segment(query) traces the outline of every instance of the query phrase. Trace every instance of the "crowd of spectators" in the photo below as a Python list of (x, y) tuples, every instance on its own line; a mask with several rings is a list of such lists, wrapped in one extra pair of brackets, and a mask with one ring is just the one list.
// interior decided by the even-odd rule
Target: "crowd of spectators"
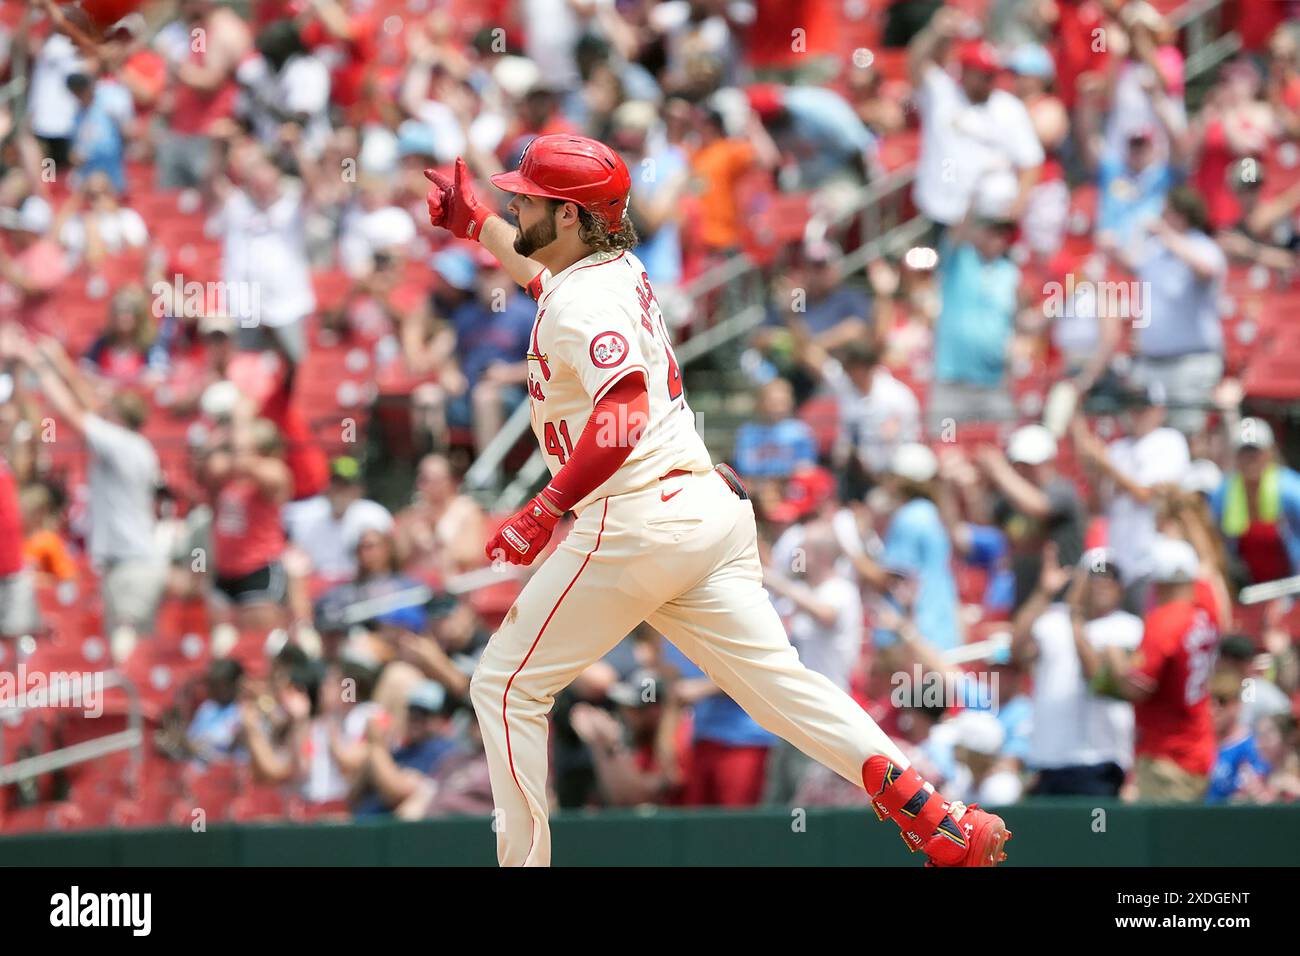
[[(481, 556), (493, 507), (459, 487), (466, 467), (523, 400), (533, 305), (475, 245), (449, 241), (426, 223), (422, 169), (465, 157), (477, 180), (514, 165), (532, 136), (573, 130), (612, 143), (631, 168), (639, 255), (679, 337), (709, 318), (678, 298), (690, 280), (757, 248), (754, 220), (776, 193), (834, 205), (896, 168), (899, 149), (916, 165), (909, 198), (924, 231), (906, 255), (850, 268), (865, 234), (811, 234), (781, 250), (765, 272), (766, 315), (726, 364), (753, 391), (753, 417), (736, 430), (732, 460), (756, 501), (767, 585), (803, 661), (850, 691), (949, 797), (1005, 805), (1028, 795), (1096, 794), (1168, 801), (1268, 802), (1300, 799), (1299, 668), (1289, 598), (1242, 607), (1239, 588), (1300, 574), (1300, 475), (1287, 466), (1287, 415), (1252, 416), (1229, 328), (1229, 287), (1283, 293), (1293, 284), (1300, 241), (1300, 55), (1284, 13), (1237, 10), (1242, 51), (1193, 84), (1171, 19), (1142, 0), (948, 5), (900, 0), (877, 12), (813, 0), (521, 0), (470, 5), (261, 0), (246, 11), (202, 0), (148, 6), (99, 39), (49, 0), (0, 7), (5, 71), (26, 84), (0, 111), (0, 660), (65, 664), (102, 637), (101, 661), (150, 680), (165, 665), (189, 680), (155, 695), (147, 779), (192, 795), (223, 774), (280, 797), (265, 810), (421, 817), (491, 810), (485, 763), (467, 696), (469, 674), (517, 584)], [(556, 806), (864, 804), (864, 795), (761, 728), (676, 649), (644, 625), (565, 690), (553, 709), (553, 790)], [(88, 808), (96, 765), (4, 795), (9, 810), (60, 795)], [(1290, 316), (1262, 314), (1251, 321), (1274, 335)], [(69, 289), (95, 317), (73, 324)], [(381, 416), (380, 385), (403, 414)]]

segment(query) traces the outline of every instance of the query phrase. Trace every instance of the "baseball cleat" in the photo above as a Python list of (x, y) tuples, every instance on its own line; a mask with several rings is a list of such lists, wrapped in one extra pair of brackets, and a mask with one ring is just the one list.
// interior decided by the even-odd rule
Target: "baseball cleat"
[(994, 866), (1006, 859), (1004, 844), (1012, 837), (1003, 820), (973, 804), (968, 807), (958, 801), (948, 802), (912, 768), (900, 768), (882, 755), (873, 755), (864, 764), (862, 774), (864, 787), (871, 796), (871, 806), (881, 820), (891, 820), (899, 826), (903, 840), (911, 852), (921, 852), (928, 858), (927, 866), (946, 867), (977, 867)]
[[(926, 866), (967, 867), (992, 867), (1006, 860), (1005, 844), (1011, 839), (1012, 833), (1001, 818), (972, 804), (956, 817), (958, 825), (965, 836), (966, 847), (964, 853), (954, 858), (950, 852), (941, 852), (931, 856), (926, 847), (927, 855), (931, 857)], [(957, 811), (962, 805), (953, 803), (953, 810)], [(939, 834), (933, 840), (941, 839)]]

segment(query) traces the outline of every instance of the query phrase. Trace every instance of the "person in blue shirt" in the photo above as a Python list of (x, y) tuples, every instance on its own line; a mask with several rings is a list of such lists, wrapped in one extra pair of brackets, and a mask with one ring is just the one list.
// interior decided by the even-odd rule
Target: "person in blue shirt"
[(1131, 309), (1134, 320), (1132, 381), (1144, 387), (1157, 384), (1163, 388), (1170, 406), (1168, 426), (1191, 435), (1205, 428), (1207, 398), (1224, 376), (1224, 340), (1221, 311), (1228, 264), (1224, 252), (1206, 230), (1210, 228), (1204, 199), (1191, 186), (1183, 185), (1169, 191), (1163, 213), (1146, 224), (1147, 237), (1136, 251), (1116, 250), (1120, 263), (1134, 274), (1138, 290), (1150, 290), (1140, 302), (1140, 309)]
[(815, 465), (817, 458), (816, 442), (810, 425), (793, 416), (794, 407), (793, 390), (787, 379), (774, 378), (761, 387), (758, 397), (758, 420), (743, 423), (737, 431), (733, 459), (736, 470), (746, 478), (761, 482), (772, 480), (779, 482), (789, 478), (798, 471)]
[(219, 658), (211, 663), (207, 676), (207, 697), (196, 710), (184, 735), (184, 749), (200, 768), (214, 762), (228, 761), (245, 754), (242, 739), (242, 721), (238, 699), (238, 692), (243, 676), (243, 668), (236, 660)]
[(1211, 772), (1206, 798), (1206, 803), (1219, 804), (1227, 802), (1237, 793), (1243, 782), (1243, 774), (1248, 770), (1263, 778), (1271, 772), (1271, 767), (1258, 752), (1254, 734), (1242, 718), (1241, 683), (1235, 675), (1224, 671), (1215, 675), (1210, 686), (1211, 707), (1218, 747), (1217, 757)]
[(1128, 138), (1125, 156), (1107, 156), (1099, 161), (1097, 173), (1099, 194), (1096, 227), (1097, 234), (1106, 236), (1108, 241), (1126, 248), (1142, 238), (1146, 226), (1161, 214), (1168, 192), (1182, 181), (1182, 173), (1169, 163), (1156, 159), (1153, 132), (1140, 129)]
[(78, 181), (94, 172), (103, 172), (109, 177), (115, 191), (120, 194), (126, 190), (125, 163), (125, 145), (120, 124), (129, 117), (133, 108), (129, 92), (117, 84), (96, 83), (94, 79), (84, 74), (68, 76), (67, 85), (79, 105), (73, 129), (71, 157), (77, 168)]
[(863, 287), (843, 281), (842, 249), (824, 240), (805, 244), (775, 289), (763, 324), (754, 333), (751, 342), (759, 366), (756, 377), (760, 382), (777, 374), (790, 378), (798, 402), (802, 403), (815, 391), (818, 381), (798, 360), (797, 343), (806, 337), (810, 346), (827, 353), (872, 340), (875, 305), (871, 294)]
[[(890, 516), (884, 539), (884, 550), (877, 573), (869, 576), (870, 583), (886, 594), (905, 580), (916, 588), (915, 600), (902, 600), (902, 604), (913, 608), (912, 622), (926, 642), (940, 652), (958, 646), (961, 640), (958, 618), (958, 591), (951, 567), (952, 549), (948, 532), (933, 498), (932, 485), (938, 470), (937, 458), (929, 448), (916, 442), (901, 446), (893, 457), (885, 484), (890, 496), (897, 504)], [(892, 631), (876, 629), (873, 640), (878, 648), (892, 647), (899, 639)]]
[(982, 207), (978, 195), (972, 217), (952, 229), (940, 244), (938, 276), (942, 301), (934, 335), (934, 380), (927, 411), (927, 424), (932, 434), (939, 435), (952, 424), (976, 421), (991, 422), (1010, 421), (1016, 415), (1007, 380), (1008, 352), (1016, 327), (1018, 312), (1028, 299), (1023, 300), (1020, 270), (1007, 254), (1016, 224), (1003, 212)]
[(434, 772), (444, 759), (461, 749), (449, 730), (448, 697), (442, 685), (431, 680), (416, 685), (407, 696), (406, 740), (399, 746), (389, 751), (378, 724), (372, 724), (367, 732), (370, 744), (361, 772), (358, 791), (362, 794), (352, 809), (357, 817), (387, 815), (416, 793), (422, 781)]
[(526, 396), (527, 365), (526, 358), (537, 305), (498, 269), (479, 270), (470, 254), (454, 248), (434, 256), (433, 267), (445, 282), (464, 296), (447, 317), (456, 334), (455, 355), (466, 387), (447, 402), (447, 422), (454, 427), (472, 427), (476, 446), (481, 449), (500, 431), (506, 417)]
[(824, 86), (808, 85), (760, 87), (750, 89), (751, 104), (755, 106), (783, 155), (794, 156), (794, 176), (786, 188), (803, 190), (818, 189), (834, 181), (847, 180), (856, 184), (866, 181), (878, 154), (878, 141), (847, 100), (836, 91)]
[(674, 645), (664, 640), (661, 648), (664, 665), (678, 674), (673, 693), (680, 702), (692, 706), (692, 757), (683, 795), (684, 805), (751, 806), (759, 803), (765, 781), (766, 758), (778, 738), (760, 726), (743, 708), (714, 685), (703, 671)]

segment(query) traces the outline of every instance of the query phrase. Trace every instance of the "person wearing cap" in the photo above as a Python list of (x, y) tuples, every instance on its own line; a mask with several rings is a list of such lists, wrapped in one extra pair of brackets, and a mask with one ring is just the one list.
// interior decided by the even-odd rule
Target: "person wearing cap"
[(1169, 191), (1181, 181), (1185, 174), (1185, 154), (1177, 150), (1167, 159), (1157, 155), (1156, 132), (1152, 127), (1134, 127), (1125, 137), (1123, 150), (1117, 154), (1106, 153), (1096, 130), (1096, 118), (1099, 108), (1092, 93), (1084, 96), (1080, 117), (1080, 140), (1086, 165), (1097, 181), (1099, 198), (1094, 233), (1101, 249), (1107, 251), (1129, 249), (1142, 240), (1146, 226), (1160, 216)]
[(1139, 800), (1160, 803), (1198, 802), (1204, 798), (1215, 755), (1215, 738), (1210, 705), (1209, 682), (1214, 671), (1220, 634), (1218, 620), (1220, 611), (1213, 593), (1202, 580), (1199, 558), (1191, 543), (1161, 536), (1154, 541), (1148, 554), (1154, 604), (1144, 617), (1142, 642), (1130, 661), (1111, 660), (1099, 680), (1113, 694), (1134, 703), (1136, 735), (1135, 768)]
[[(1192, 154), (1180, 89), (1173, 83), (1173, 71), (1181, 72), (1181, 64), (1161, 63), (1160, 58), (1177, 58), (1176, 49), (1155, 51), (1150, 25), (1134, 27), (1131, 56), (1119, 65), (1110, 103), (1101, 101), (1104, 84), (1098, 74), (1080, 86), (1077, 139), (1086, 168), (1098, 178), (1100, 200), (1095, 232), (1105, 248), (1128, 249), (1141, 240), (1144, 225), (1159, 216), (1164, 196), (1184, 178)], [(1143, 2), (1128, 5), (1133, 8), (1145, 7), (1148, 15), (1160, 18)], [(1108, 117), (1103, 131), (1102, 114)]]
[[(484, 737), (502, 824), (496, 837), (501, 865), (549, 865), (551, 852), (547, 796), (546, 720), (558, 694), (641, 620), (698, 652), (719, 687), (797, 746), (872, 794), (876, 808), (936, 865), (997, 865), (1009, 831), (995, 813), (943, 801), (852, 697), (800, 662), (763, 587), (753, 502), (731, 467), (714, 465), (690, 415), (664, 315), (635, 253), (635, 232), (625, 213), (632, 175), (616, 152), (598, 141), (576, 136), (540, 136), (528, 146), (519, 169), (493, 176), (493, 185), (515, 194), (508, 207), (519, 219), (513, 230), (473, 196), (462, 160), (451, 179), (430, 171), (429, 221), (484, 244), (516, 279), (537, 268), (526, 282), (539, 303), (528, 359), (533, 428), (551, 480), (492, 536), (484, 550), (491, 559), (525, 567), (542, 559), (486, 648), (472, 679), (471, 696)], [(550, 546), (560, 521), (572, 509), (578, 516), (556, 548)], [(545, 629), (566, 639), (538, 640)]]
[(612, 119), (611, 143), (620, 153), (630, 169), (649, 168), (655, 171), (654, 176), (633, 176), (629, 213), (641, 240), (638, 253), (655, 288), (674, 286), (681, 281), (683, 266), (681, 209), (680, 202), (690, 183), (689, 161), (684, 149), (663, 137), (658, 110), (653, 103), (645, 100), (628, 100), (615, 109)]
[(802, 244), (797, 258), (776, 285), (764, 325), (755, 335), (754, 345), (765, 352), (775, 347), (779, 329), (788, 328), (796, 343), (807, 342), (827, 352), (868, 339), (873, 335), (872, 322), (875, 313), (872, 298), (864, 288), (842, 281), (842, 249), (827, 240), (817, 240)]
[(610, 806), (634, 806), (672, 803), (679, 797), (686, 755), (680, 734), (669, 745), (676, 760), (675, 766), (663, 766), (661, 754), (665, 747), (665, 733), (679, 726), (675, 718), (676, 703), (671, 700), (668, 684), (659, 674), (640, 669), (609, 688), (605, 697), (618, 709), (613, 713), (586, 702), (575, 702), (569, 713), (569, 722), (574, 732), (590, 750), (595, 769), (596, 784), (605, 803)]
[(1051, 53), (1038, 43), (1023, 43), (1014, 49), (1007, 61), (1007, 68), (1014, 78), (1014, 90), (1027, 109), (1046, 158), (1037, 181), (1026, 198), (1022, 227), (1026, 246), (1045, 262), (1058, 252), (1064, 239), (1069, 214), (1070, 192), (1060, 154), (1070, 130), (1070, 116), (1061, 100), (1052, 89), (1055, 67)]
[(1244, 707), (1241, 680), (1230, 672), (1220, 671), (1214, 675), (1210, 685), (1211, 703), (1217, 751), (1206, 796), (1206, 803), (1217, 804), (1232, 803), (1252, 772), (1256, 778), (1265, 778), (1272, 768), (1259, 754), (1252, 723), (1243, 716)]
[(962, 32), (962, 12), (944, 6), (935, 13), (929, 25), (912, 39), (908, 53), (910, 77), (918, 100), (922, 125), (919, 163), (913, 195), (918, 208), (931, 221), (945, 227), (959, 223), (967, 213), (979, 182), (990, 174), (1010, 180), (1015, 197), (1010, 218), (1017, 219), (1046, 157), (1025, 104), (1013, 94), (997, 88), (994, 82), (1001, 66), (997, 51), (985, 40), (962, 40), (956, 45), (961, 81), (954, 80), (941, 64), (945, 53)]
[(100, 410), (92, 389), (56, 340), (47, 338), (35, 344), (22, 335), (10, 335), (4, 347), (8, 355), (31, 369), (47, 402), (57, 415), (61, 428), (65, 425), (86, 441), (89, 453), (90, 556), (100, 575), (104, 609), (105, 633), (150, 633), (164, 591), (167, 571), (166, 557), (159, 552), (155, 539), (155, 494), (161, 478), (158, 456), (151, 442), (141, 433), (148, 416), (148, 405), (137, 393), (123, 390), (115, 393)]
[(399, 277), (417, 233), (414, 218), (394, 200), (394, 184), (386, 177), (363, 171), (358, 178), (356, 202), (343, 213), (339, 227), (338, 247), (340, 264), (350, 275), (364, 279), (391, 269)]
[[(909, 579), (918, 587), (915, 599), (902, 602), (915, 608), (913, 621), (922, 638), (939, 651), (951, 649), (961, 642), (957, 611), (959, 601), (951, 564), (951, 541), (934, 500), (934, 482), (938, 473), (938, 459), (924, 443), (906, 443), (897, 448), (882, 484), (887, 493), (888, 523), (884, 538), (884, 550), (879, 560), (859, 559), (857, 565), (869, 584), (881, 593), (891, 593)], [(887, 648), (897, 643), (897, 636), (879, 627), (872, 636), (878, 647)]]
[(1012, 659), (1023, 667), (1033, 667), (1033, 727), (1027, 765), (1038, 773), (1033, 793), (1043, 796), (1082, 795), (1116, 797), (1133, 762), (1134, 742), (1133, 704), (1100, 694), (1096, 686), (1100, 673), (1114, 661), (1125, 662), (1137, 649), (1143, 639), (1143, 620), (1121, 608), (1124, 596), (1115, 553), (1107, 549), (1091, 549), (1075, 562), (1060, 562), (1055, 544), (1044, 544), (1041, 571), (1034, 591), (1019, 609), (1012, 624)]
[(1300, 673), (1300, 652), (1293, 646), (1290, 631), (1280, 619), (1281, 615), (1270, 607), (1270, 614), (1266, 616), (1262, 643), (1243, 633), (1228, 633), (1219, 644), (1216, 677), (1225, 675), (1235, 682), (1236, 691), (1242, 700), (1241, 718), (1246, 727), (1254, 728), (1262, 717), (1292, 713), (1293, 707), (1288, 689), (1295, 690)]
[(54, 309), (54, 294), (71, 272), (73, 262), (52, 233), (54, 217), (49, 204), (43, 197), (34, 194), (26, 197), (17, 209), (0, 209), (0, 226), (7, 234), (7, 242), (0, 245), (0, 321), (14, 320), (30, 332), (45, 334), (60, 334), (59, 316)]
[(1166, 397), (1160, 385), (1131, 389), (1126, 398), (1127, 410), (1123, 417), (1126, 434), (1107, 445), (1091, 432), (1081, 414), (1072, 419), (1071, 434), (1076, 454), (1099, 484), (1107, 521), (1108, 545), (1125, 558), (1120, 571), (1130, 592), (1129, 609), (1137, 611), (1144, 606), (1145, 581), (1149, 572), (1149, 552), (1156, 533), (1156, 497), (1161, 485), (1179, 485), (1190, 466), (1190, 451), (1184, 434), (1166, 426)]
[(286, 505), (283, 514), (291, 542), (305, 553), (311, 564), (312, 573), (334, 581), (351, 579), (357, 572), (355, 552), (362, 535), (367, 529), (387, 533), (393, 528), (393, 517), (387, 508), (363, 496), (364, 486), (360, 462), (350, 456), (339, 456), (330, 463), (329, 483), (322, 494)]
[(956, 765), (953, 779), (947, 783), (947, 789), (956, 794), (957, 798), (969, 802), (1000, 806), (1016, 803), (1022, 797), (1023, 787), (1019, 776), (1003, 757), (1003, 748), (1008, 734), (998, 718), (988, 711), (964, 709), (951, 719), (941, 722), (931, 734), (951, 744)]
[(1135, 335), (1132, 380), (1141, 385), (1158, 384), (1164, 387), (1170, 406), (1170, 425), (1189, 435), (1203, 430), (1211, 394), (1222, 379), (1224, 367), (1224, 336), (1221, 313), (1223, 288), (1227, 271), (1226, 255), (1209, 235), (1204, 201), (1193, 188), (1183, 185), (1169, 191), (1163, 213), (1147, 225), (1149, 237), (1136, 252), (1122, 252), (1120, 261), (1138, 280), (1140, 307), (1133, 310)]
[(793, 169), (786, 167), (782, 174), (792, 176), (788, 189), (821, 190), (838, 183), (854, 187), (863, 185), (878, 167), (879, 142), (876, 136), (859, 117), (851, 104), (838, 92), (829, 86), (796, 84), (789, 86), (769, 85), (775, 94), (766, 105), (751, 95), (751, 102), (782, 156), (793, 156), (796, 162)]
[(995, 445), (983, 445), (977, 451), (974, 459), (997, 493), (992, 512), (993, 521), (1006, 532), (1012, 556), (1012, 568), (1016, 578), (1016, 606), (1028, 596), (1039, 576), (1042, 547), (1047, 540), (1055, 544), (1060, 562), (1072, 566), (1082, 554), (1087, 512), (1074, 483), (1056, 471), (1057, 443), (1055, 436), (1043, 425), (1031, 424), (1019, 428), (1011, 434), (1005, 454)]
[(1233, 435), (1235, 468), (1228, 473), (1210, 498), (1210, 505), (1225, 542), (1247, 567), (1251, 583), (1260, 583), (1300, 573), (1300, 473), (1278, 461), (1273, 430), (1266, 420), (1247, 416), (1238, 423)]
[(384, 722), (373, 718), (367, 726), (366, 737), (368, 745), (365, 758), (352, 785), (351, 805), (357, 818), (389, 815), (407, 800), (416, 795), (425, 779), (436, 771), (441, 762), (457, 751), (458, 747), (449, 718), (454, 706), (442, 685), (430, 679), (415, 685), (407, 695), (404, 739), (395, 747), (390, 747)]
[(1023, 317), (1037, 321), (1036, 309), (1028, 289), (1022, 287), (1022, 272), (1008, 253), (1016, 226), (1011, 208), (1012, 196), (983, 181), (965, 218), (945, 235), (939, 249), (940, 309), (934, 332), (934, 380), (927, 406), (927, 427), (932, 437), (941, 437), (949, 427), (967, 422), (1007, 422), (1017, 417), (1007, 376), (1011, 344)]
[(77, 103), (77, 113), (74, 123), (69, 158), (76, 168), (74, 186), (80, 186), (87, 176), (100, 172), (107, 177), (113, 191), (121, 195), (126, 189), (124, 127), (134, 121), (134, 105), (129, 91), (118, 83), (99, 82), (97, 76), (79, 72), (68, 77), (67, 84)]
[(1239, 211), (1236, 217), (1217, 231), (1214, 237), (1233, 263), (1258, 264), (1278, 272), (1287, 273), (1294, 267), (1296, 253), (1300, 246), (1300, 227), (1295, 214), (1300, 205), (1300, 179), (1268, 198), (1264, 198), (1266, 181), (1265, 166), (1250, 156), (1231, 164), (1225, 174), (1236, 196)]

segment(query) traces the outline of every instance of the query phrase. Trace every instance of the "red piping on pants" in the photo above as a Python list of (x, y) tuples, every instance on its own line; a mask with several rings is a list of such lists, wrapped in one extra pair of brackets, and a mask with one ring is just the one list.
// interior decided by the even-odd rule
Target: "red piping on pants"
[[(527, 805), (527, 795), (518, 780), (514, 767), (508, 720), (506, 712), (509, 691), (515, 679), (527, 663), (554, 615), (558, 610), (562, 602), (585, 569), (591, 557), (599, 548), (608, 509), (608, 499), (606, 497), (596, 543), (591, 552), (589, 552), (573, 578), (557, 600), (551, 611), (546, 618), (528, 652), (508, 681), (503, 696), (502, 715), (507, 747), (507, 754), (512, 776)], [(536, 828), (530, 814), (530, 848), (525, 858), (525, 862), (531, 854), (535, 841)]]

